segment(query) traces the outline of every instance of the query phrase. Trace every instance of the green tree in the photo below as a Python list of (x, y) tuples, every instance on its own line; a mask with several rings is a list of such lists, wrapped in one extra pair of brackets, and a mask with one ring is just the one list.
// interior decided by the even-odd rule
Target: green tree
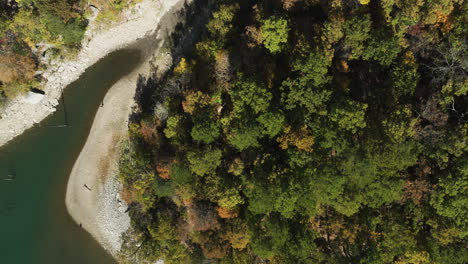
[(171, 165), (170, 170), (170, 179), (175, 183), (179, 185), (193, 182), (194, 178), (193, 180), (192, 174), (189, 168), (183, 164), (181, 163), (175, 163)]
[(330, 80), (330, 76), (328, 74), (328, 68), (331, 62), (323, 55), (317, 52), (311, 52), (310, 55), (304, 58), (294, 61), (293, 66), (293, 71), (299, 76), (286, 79), (282, 85), (282, 99), (286, 109), (293, 109), (297, 107), (303, 107), (310, 113), (317, 113), (323, 115), (327, 114), (326, 105), (331, 96), (332, 92), (324, 87)]
[(205, 120), (195, 119), (195, 123), (191, 131), (191, 135), (194, 140), (199, 141), (206, 143), (211, 143), (215, 141), (218, 137), (220, 133), (219, 130), (220, 128), (218, 123), (209, 120)]
[[(449, 175), (441, 179), (436, 192), (432, 195), (431, 204), (440, 215), (451, 218), (454, 222), (461, 226), (466, 227), (468, 224), (468, 214), (466, 209), (468, 205), (468, 197), (465, 195), (468, 188), (468, 167), (465, 162), (464, 167), (455, 169), (457, 174), (453, 175)], [(464, 235), (468, 235), (466, 231)]]
[(225, 208), (229, 210), (233, 210), (237, 208), (239, 205), (244, 203), (244, 200), (237, 189), (235, 188), (226, 188), (224, 191), (219, 193), (218, 204), (223, 208)]
[(364, 53), (362, 55), (363, 60), (373, 60), (378, 62), (384, 66), (389, 66), (396, 59), (402, 48), (398, 38), (390, 34), (381, 31), (374, 34), (368, 42), (367, 47)]
[(342, 197), (337, 197), (332, 204), (338, 212), (348, 215), (356, 213), (361, 205), (366, 205), (372, 208), (376, 208), (400, 199), (402, 192), (403, 182), (399, 177), (399, 171), (403, 170), (415, 164), (418, 156), (417, 146), (411, 143), (406, 143), (387, 145), (382, 149), (375, 143), (367, 142), (367, 148), (364, 153), (356, 150), (351, 153), (346, 153), (346, 158), (340, 162), (339, 169), (343, 176), (347, 177), (345, 188), (346, 191)]
[(240, 151), (242, 151), (250, 147), (256, 147), (260, 146), (258, 140), (262, 136), (262, 132), (261, 128), (257, 125), (248, 125), (238, 128), (234, 128), (228, 135), (228, 142), (233, 146)]
[(393, 68), (392, 66), (391, 77), (392, 85), (391, 89), (391, 93), (396, 102), (400, 101), (400, 98), (404, 98), (408, 97), (413, 96), (419, 79), (419, 74), (417, 70), (417, 65), (416, 65), (414, 56), (408, 52), (404, 56), (402, 63), (396, 64)]
[(234, 84), (234, 86), (229, 92), (233, 105), (233, 109), (235, 114), (245, 113), (249, 113), (249, 110), (251, 110), (256, 114), (266, 111), (269, 105), (272, 96), (271, 92), (264, 87), (251, 80), (244, 79), (241, 75)]
[(249, 229), (248, 224), (240, 220), (235, 220), (231, 222), (225, 227), (227, 232), (222, 235), (231, 243), (231, 244), (233, 248), (238, 249), (245, 249), (250, 242), (252, 235), (251, 231)]
[(168, 117), (166, 123), (166, 127), (164, 130), (164, 134), (167, 138), (172, 139), (170, 138), (175, 138), (182, 133), (181, 123), (182, 117), (178, 115)]
[(285, 119), (284, 115), (280, 112), (274, 113), (268, 112), (261, 115), (257, 118), (257, 121), (262, 125), (264, 129), (263, 133), (269, 136), (270, 138), (274, 138), (283, 128), (283, 124), (285, 120)]
[(402, 142), (414, 135), (414, 130), (418, 120), (417, 118), (413, 118), (411, 110), (408, 106), (400, 106), (389, 114), (382, 122), (383, 127), (385, 132), (390, 139), (394, 142)]
[(213, 18), (209, 22), (207, 26), (209, 32), (214, 35), (217, 40), (221, 41), (225, 41), (226, 35), (233, 27), (232, 23), (236, 13), (239, 9), (239, 5), (237, 3), (230, 5), (221, 5), (218, 10), (213, 13)]
[(286, 243), (290, 239), (290, 234), (289, 227), (286, 222), (279, 217), (271, 216), (265, 218), (257, 229), (255, 230), (251, 245), (253, 252), (262, 258), (270, 259), (276, 255), (279, 255), (281, 249)]
[(47, 29), (51, 33), (55, 36), (61, 36), (61, 41), (62, 39), (64, 45), (69, 46), (76, 46), (80, 45), (82, 39), (83, 39), (86, 27), (86, 23), (77, 19), (71, 20), (67, 22), (62, 21), (61, 19), (49, 13), (43, 15), (42, 18)]
[(261, 33), (263, 37), (263, 43), (270, 52), (274, 54), (280, 52), (285, 48), (288, 41), (288, 35), (290, 30), (288, 20), (278, 17), (271, 17), (263, 21), (261, 28)]
[(417, 247), (416, 240), (412, 230), (407, 226), (401, 220), (384, 217), (379, 217), (373, 221), (376, 221), (375, 226), (370, 227), (372, 228), (379, 227), (375, 229), (381, 235), (377, 237), (377, 243), (373, 245), (373, 249), (364, 260), (364, 263), (376, 264), (381, 263), (395, 263), (392, 261), (403, 256), (408, 252), (416, 251)]
[(367, 104), (362, 103), (355, 101), (347, 100), (343, 103), (337, 104), (337, 107), (332, 110), (330, 117), (331, 120), (337, 123), (340, 128), (351, 132), (352, 133), (356, 133), (360, 129), (366, 127), (365, 115), (366, 115)]
[(210, 173), (214, 173), (216, 169), (221, 163), (222, 151), (218, 149), (212, 148), (207, 148), (203, 150), (199, 150), (191, 151), (187, 153), (187, 158), (189, 162), (191, 170), (197, 175), (202, 176)]
[(345, 22), (344, 29), (345, 39), (344, 44), (352, 49), (352, 59), (359, 59), (365, 50), (365, 42), (370, 38), (371, 22), (369, 13), (364, 15), (356, 16), (352, 17)]

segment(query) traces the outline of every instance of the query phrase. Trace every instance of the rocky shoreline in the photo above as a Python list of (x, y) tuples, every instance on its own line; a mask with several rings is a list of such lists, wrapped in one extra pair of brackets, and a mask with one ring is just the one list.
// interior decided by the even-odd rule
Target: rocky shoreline
[[(106, 105), (98, 109), (92, 125), (90, 133), (82, 150), (72, 169), (67, 186), (66, 196), (65, 200), (68, 212), (76, 223), (80, 223), (119, 263), (122, 257), (119, 253), (122, 242), (122, 234), (130, 228), (130, 219), (127, 212), (127, 204), (120, 198), (121, 184), (117, 181), (118, 171), (118, 163), (120, 156), (120, 146), (127, 136), (128, 118), (135, 103), (134, 99), (138, 77), (150, 75), (152, 67), (157, 67), (159, 72), (164, 72), (172, 66), (172, 56), (167, 50), (169, 33), (174, 31), (176, 25), (182, 18), (180, 11), (184, 8), (184, 4), (192, 1), (176, 0), (166, 0), (161, 4), (156, 5), (145, 11), (157, 18), (151, 30), (143, 37), (124, 47), (134, 50), (140, 50), (143, 55), (143, 62), (130, 73), (122, 78), (111, 87), (104, 98)], [(92, 191), (83, 188), (84, 184), (92, 189)]]
[(4, 109), (0, 114), (0, 146), (5, 144), (42, 120), (55, 111), (57, 105), (61, 95), (61, 90), (74, 81), (89, 67), (108, 54), (112, 52), (126, 47), (139, 39), (149, 35), (154, 31), (160, 16), (159, 14), (178, 1), (172, 0), (144, 0), (123, 14), (123, 22), (106, 29), (101, 30), (99, 25), (91, 22), (85, 34), (81, 50), (75, 58), (70, 60), (55, 60), (50, 63), (47, 70), (42, 74), (44, 95), (40, 102), (32, 104), (24, 100), (24, 97), (18, 97), (8, 102)]
[[(99, 25), (92, 22), (97, 14), (93, 14), (79, 53), (71, 60), (56, 60), (49, 63), (46, 71), (41, 74), (44, 94), (31, 100), (31, 94), (11, 100), (0, 113), (0, 147), (56, 111), (63, 89), (69, 84), (78, 79), (88, 68), (107, 55), (115, 51), (126, 48), (140, 50), (144, 59), (141, 64), (111, 87), (105, 97), (106, 107), (100, 108), (95, 116), (91, 130), (85, 145), (73, 167), (67, 186), (66, 197), (67, 209), (73, 220), (88, 232), (112, 255), (117, 259), (121, 243), (121, 236), (130, 226), (130, 218), (126, 212), (127, 206), (120, 198), (121, 184), (117, 181), (119, 152), (118, 147), (120, 142), (125, 139), (129, 114), (134, 103), (134, 97), (138, 76), (149, 74), (152, 66), (157, 65), (160, 72), (168, 69), (172, 64), (171, 54), (163, 51), (165, 42), (181, 18), (181, 11), (190, 0), (143, 0), (130, 10), (124, 12), (122, 22), (102, 30)], [(84, 183), (93, 188), (91, 192), (83, 188)]]

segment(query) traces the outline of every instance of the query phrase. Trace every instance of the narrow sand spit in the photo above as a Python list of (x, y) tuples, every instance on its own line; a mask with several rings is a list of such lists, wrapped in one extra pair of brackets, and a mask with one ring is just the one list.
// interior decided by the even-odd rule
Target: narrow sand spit
[(37, 104), (32, 104), (25, 102), (21, 97), (10, 101), (2, 113), (0, 111), (0, 146), (4, 145), (8, 141), (21, 134), (27, 129), (33, 126), (55, 111), (55, 108), (61, 95), (61, 88), (65, 88), (70, 83), (77, 79), (86, 69), (111, 52), (125, 47), (148, 34), (155, 29), (161, 16), (172, 6), (181, 0), (144, 0), (132, 9), (125, 12), (123, 22), (103, 31), (99, 31), (98, 26), (93, 23), (90, 24), (83, 40), (83, 47), (75, 59), (66, 61), (56, 61), (51, 63), (47, 71), (42, 75), (46, 80), (44, 88), (45, 94), (44, 98)]
[(134, 98), (138, 76), (150, 73), (150, 59), (156, 53), (151, 63), (158, 66), (159, 71), (167, 70), (172, 64), (171, 55), (163, 51), (168, 32), (172, 32), (180, 18), (180, 11), (186, 1), (182, 0), (167, 0), (163, 3), (145, 11), (157, 18), (151, 28), (155, 29), (144, 38), (126, 47), (133, 49), (138, 49), (142, 51), (145, 59), (138, 67), (111, 87), (104, 99), (104, 106), (100, 107), (94, 119), (90, 133), (83, 149), (74, 165), (68, 182), (66, 196), (66, 206), (72, 218), (86, 230), (109, 252), (116, 257), (121, 245), (121, 234), (129, 228), (130, 220), (125, 211), (127, 206), (120, 199), (119, 194), (121, 187), (116, 178), (118, 170), (119, 144), (126, 136), (129, 115), (134, 104)]

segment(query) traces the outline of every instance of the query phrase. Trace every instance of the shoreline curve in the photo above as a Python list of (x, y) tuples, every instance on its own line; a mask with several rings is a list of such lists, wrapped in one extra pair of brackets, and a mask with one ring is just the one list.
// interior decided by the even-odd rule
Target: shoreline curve
[(49, 65), (48, 69), (43, 73), (42, 77), (46, 80), (43, 89), (45, 94), (41, 101), (36, 104), (31, 104), (25, 101), (23, 96), (18, 97), (11, 100), (0, 114), (0, 146), (4, 145), (11, 140), (20, 135), (25, 131), (41, 121), (54, 112), (61, 95), (61, 88), (65, 88), (69, 84), (78, 79), (85, 70), (107, 55), (113, 52), (127, 47), (138, 40), (154, 33), (158, 24), (159, 20), (170, 7), (182, 0), (145, 0), (136, 4), (132, 9), (125, 11), (124, 18), (124, 22), (112, 26), (104, 30), (99, 30), (97, 25), (91, 22), (85, 33), (81, 48), (78, 54), (74, 59), (53, 61)]
[[(127, 46), (126, 48), (141, 50), (143, 54), (143, 62), (111, 87), (104, 97), (106, 104), (99, 108), (94, 118), (92, 126), (84, 146), (75, 162), (68, 180), (65, 201), (68, 212), (74, 221), (79, 224), (97, 240), (99, 244), (118, 261), (121, 242), (121, 236), (130, 226), (130, 219), (126, 211), (127, 207), (120, 197), (121, 184), (116, 179), (118, 173), (119, 145), (126, 137), (129, 116), (135, 103), (134, 98), (138, 77), (150, 74), (151, 65), (158, 65), (158, 72), (164, 72), (172, 66), (172, 55), (164, 51), (164, 46), (170, 32), (174, 30), (176, 25), (180, 20), (180, 11), (188, 1), (182, 0), (164, 0), (157, 12), (152, 14), (157, 17), (153, 32)], [(82, 188), (86, 184), (92, 191)], [(152, 13), (151, 9), (146, 12)], [(156, 54), (155, 58), (151, 58)]]

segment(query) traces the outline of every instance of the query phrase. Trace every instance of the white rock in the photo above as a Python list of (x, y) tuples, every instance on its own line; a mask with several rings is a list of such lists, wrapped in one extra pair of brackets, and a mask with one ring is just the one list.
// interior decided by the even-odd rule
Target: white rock
[(44, 95), (39, 93), (30, 92), (29, 91), (27, 95), (23, 97), (22, 102), (24, 102), (30, 104), (34, 104), (34, 105), (39, 103), (44, 97)]

